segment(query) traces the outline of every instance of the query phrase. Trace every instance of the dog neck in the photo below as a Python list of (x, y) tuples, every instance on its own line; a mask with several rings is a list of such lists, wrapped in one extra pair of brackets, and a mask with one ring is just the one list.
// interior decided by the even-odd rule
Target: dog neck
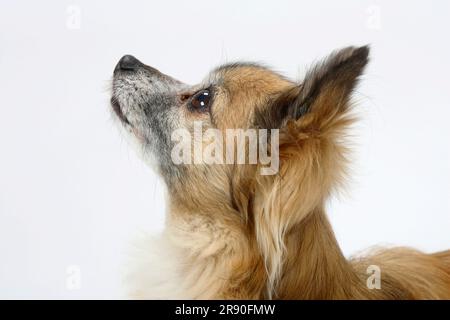
[(321, 209), (317, 209), (312, 212), (302, 221), (295, 226), (287, 236), (286, 243), (286, 253), (282, 275), (277, 291), (279, 299), (343, 299), (356, 295), (355, 291), (359, 286), (359, 279), (348, 261), (343, 256), (325, 212)]
[[(217, 214), (213, 212), (193, 214), (183, 214), (179, 212), (171, 212), (167, 221), (167, 233), (171, 242), (177, 247), (183, 261), (180, 271), (187, 297), (203, 299), (215, 298), (236, 299), (248, 299), (267, 298), (267, 286), (268, 278), (267, 269), (251, 226), (244, 226), (234, 212)], [(356, 295), (353, 291), (358, 278), (341, 252), (323, 209), (315, 209), (286, 234), (281, 270), (271, 297), (283, 299), (308, 298), (312, 299), (343, 298)]]

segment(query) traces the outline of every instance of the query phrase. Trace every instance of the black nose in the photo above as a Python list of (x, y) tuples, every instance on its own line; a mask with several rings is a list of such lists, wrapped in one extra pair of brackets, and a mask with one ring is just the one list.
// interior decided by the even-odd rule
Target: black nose
[(120, 60), (117, 66), (119, 68), (122, 70), (126, 70), (131, 71), (136, 70), (141, 64), (141, 62), (133, 56), (131, 55), (124, 55)]

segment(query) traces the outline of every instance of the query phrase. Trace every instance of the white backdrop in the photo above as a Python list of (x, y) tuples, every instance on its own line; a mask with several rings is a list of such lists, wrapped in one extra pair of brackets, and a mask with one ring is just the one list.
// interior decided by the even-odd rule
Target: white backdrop
[(222, 1), (86, 1), (0, 1), (0, 298), (122, 298), (121, 267), (125, 261), (130, 240), (141, 231), (156, 232), (162, 228), (164, 221), (164, 189), (156, 176), (140, 162), (113, 125), (108, 108), (108, 84), (115, 64), (122, 55), (129, 53), (164, 72), (189, 83), (197, 83), (215, 65), (236, 59), (263, 61), (293, 78), (299, 78), (307, 66), (334, 49), (348, 45), (372, 44), (372, 60), (358, 92), (362, 120), (355, 130), (355, 158), (353, 181), (347, 194), (330, 203), (329, 212), (340, 243), (346, 255), (376, 244), (410, 245), (428, 251), (450, 248), (450, 93), (448, 80), (450, 73), (450, 47), (447, 34), (450, 29), (450, 3), (446, 1)]

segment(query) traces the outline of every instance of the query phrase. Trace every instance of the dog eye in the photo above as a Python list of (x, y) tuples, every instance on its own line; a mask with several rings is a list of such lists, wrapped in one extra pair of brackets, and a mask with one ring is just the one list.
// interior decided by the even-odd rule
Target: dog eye
[(211, 101), (211, 93), (209, 90), (205, 89), (198, 92), (192, 97), (191, 102), (191, 106), (195, 109), (200, 110), (204, 110), (208, 108)]

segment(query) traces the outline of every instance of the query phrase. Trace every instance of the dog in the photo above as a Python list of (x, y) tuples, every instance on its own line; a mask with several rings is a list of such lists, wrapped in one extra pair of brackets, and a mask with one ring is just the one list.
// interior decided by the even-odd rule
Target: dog
[[(144, 239), (137, 255), (138, 259), (127, 278), (131, 298), (158, 299), (450, 299), (450, 250), (429, 255), (406, 247), (377, 250), (365, 256), (347, 260), (341, 252), (324, 209), (326, 200), (343, 185), (347, 176), (348, 150), (345, 139), (347, 130), (355, 120), (352, 94), (369, 60), (369, 46), (344, 48), (333, 53), (309, 69), (301, 83), (294, 82), (264, 66), (253, 63), (231, 63), (216, 68), (198, 85), (188, 85), (167, 75), (129, 55), (122, 57), (114, 70), (111, 104), (114, 117), (144, 160), (157, 171), (164, 181), (168, 196), (166, 226), (162, 236), (152, 239)], [(270, 173), (262, 173), (261, 169), (268, 169), (261, 162), (253, 163), (205, 162), (185, 150), (184, 161), (174, 162), (174, 151), (178, 142), (173, 133), (182, 130), (194, 136), (184, 146), (191, 147), (193, 143), (205, 147), (210, 140), (195, 138), (196, 125), (201, 124), (200, 134), (210, 129), (220, 133), (230, 129), (267, 130), (267, 145), (278, 147), (267, 154), (280, 160)], [(250, 151), (248, 138), (241, 147)]]

